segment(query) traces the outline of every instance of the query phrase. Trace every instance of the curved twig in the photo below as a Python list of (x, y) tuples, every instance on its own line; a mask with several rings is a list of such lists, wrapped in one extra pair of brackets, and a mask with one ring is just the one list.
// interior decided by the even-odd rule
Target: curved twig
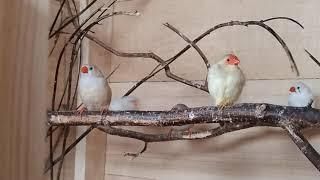
[(305, 49), (305, 51), (314, 62), (320, 67), (320, 63), (309, 51)]
[(147, 148), (148, 142), (144, 142), (144, 147), (142, 148), (143, 149), (136, 153), (127, 153), (129, 152), (125, 153), (124, 152), (124, 156), (131, 156), (132, 158), (133, 159), (139, 156), (147, 150)]
[(295, 20), (291, 18), (285, 17), (272, 17), (274, 18), (270, 18), (260, 21), (262, 22), (273, 21), (271, 20), (281, 19), (288, 20), (293, 22), (300, 26), (303, 30), (304, 28), (304, 26), (302, 24)]
[[(214, 31), (223, 27), (233, 26), (237, 25), (238, 26), (244, 26), (255, 25), (263, 28), (273, 35), (282, 46), (287, 55), (288, 56), (291, 67), (292, 70), (295, 71), (297, 76), (299, 76), (299, 72), (296, 64), (291, 52), (286, 44), (280, 36), (269, 26), (263, 23), (264, 20), (260, 21), (231, 21), (226, 23), (222, 23), (215, 26), (211, 28), (202, 34), (192, 42), (196, 43)], [(273, 19), (269, 19), (269, 21), (271, 20), (275, 20)]]

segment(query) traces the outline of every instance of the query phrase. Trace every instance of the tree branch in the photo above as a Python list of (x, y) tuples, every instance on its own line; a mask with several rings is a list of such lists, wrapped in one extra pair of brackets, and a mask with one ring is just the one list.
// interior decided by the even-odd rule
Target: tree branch
[(80, 118), (71, 111), (61, 112), (49, 112), (48, 115), (49, 123), (56, 126), (67, 125), (92, 125), (109, 124), (112, 126), (157, 126), (161, 127), (166, 126), (179, 126), (188, 124), (209, 123), (219, 123), (223, 122), (234, 123), (246, 122), (280, 127), (280, 123), (284, 119), (290, 119), (291, 122), (300, 127), (320, 127), (320, 110), (311, 108), (301, 108), (268, 104), (252, 103), (247, 103), (243, 104), (237, 104), (233, 106), (227, 107), (221, 110), (217, 107), (205, 107), (189, 108), (188, 110), (180, 111), (122, 111), (114, 112), (110, 111), (102, 115), (97, 111), (87, 112), (87, 115)]
[(305, 49), (305, 51), (314, 62), (320, 67), (320, 63), (309, 51)]
[(298, 147), (301, 151), (309, 160), (318, 170), (319, 172), (320, 170), (320, 156), (319, 154), (312, 146), (299, 130), (300, 129), (296, 128), (292, 125), (285, 125), (283, 128), (285, 129), (292, 140)]

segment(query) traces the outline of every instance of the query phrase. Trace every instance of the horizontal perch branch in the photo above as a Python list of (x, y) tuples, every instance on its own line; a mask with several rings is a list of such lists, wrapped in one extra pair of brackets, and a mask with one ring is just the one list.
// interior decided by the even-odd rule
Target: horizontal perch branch
[[(254, 127), (263, 126), (280, 127), (287, 131), (292, 140), (316, 168), (320, 171), (320, 155), (311, 145), (302, 134), (300, 130), (304, 128), (320, 128), (320, 110), (308, 107), (302, 108), (292, 107), (261, 103), (247, 103), (245, 104), (239, 104), (221, 109), (214, 107), (205, 107), (189, 108), (185, 110), (155, 111), (122, 111), (114, 112), (110, 111), (102, 115), (98, 112), (87, 112), (87, 115), (80, 117), (71, 111), (59, 112), (48, 112), (48, 120), (51, 125), (56, 126), (91, 125), (88, 132), (94, 128), (111, 135), (136, 139), (145, 142), (144, 148), (139, 153), (127, 153), (127, 155), (137, 157), (147, 149), (147, 143), (168, 141), (181, 140), (191, 140), (213, 138), (227, 133), (249, 128)], [(208, 123), (221, 123), (225, 124), (212, 129), (190, 133), (181, 131), (171, 133), (169, 136), (168, 133), (150, 134), (113, 126), (156, 126), (160, 127), (167, 126), (177, 126), (189, 124)], [(54, 160), (52, 164), (47, 170), (62, 159), (82, 138), (79, 138), (67, 148), (61, 156)]]
[(81, 118), (71, 111), (59, 112), (48, 112), (49, 123), (56, 126), (65, 125), (91, 125), (108, 124), (112, 126), (177, 126), (189, 124), (206, 123), (218, 123), (222, 122), (237, 123), (246, 122), (281, 127), (285, 123), (294, 124), (294, 125), (302, 128), (311, 127), (320, 127), (320, 110), (309, 108), (301, 108), (268, 104), (253, 104), (248, 103), (244, 104), (239, 104), (229, 107), (227, 107), (222, 110), (215, 107), (204, 107), (190, 108), (186, 110), (179, 111), (133, 111), (121, 112), (123, 111), (115, 112), (109, 111), (101, 116), (99, 112), (89, 112)]

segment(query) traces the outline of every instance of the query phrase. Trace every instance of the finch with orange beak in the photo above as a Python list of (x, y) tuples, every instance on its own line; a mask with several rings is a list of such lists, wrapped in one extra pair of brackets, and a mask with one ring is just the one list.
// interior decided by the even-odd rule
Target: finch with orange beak
[(86, 64), (81, 67), (80, 71), (79, 88), (79, 94), (81, 99), (84, 106), (80, 109), (80, 114), (86, 109), (90, 111), (95, 111), (100, 110), (103, 114), (103, 111), (107, 110), (111, 100), (112, 94), (112, 93), (111, 89), (107, 80), (97, 66), (93, 65)]
[(131, 96), (127, 96), (120, 98), (114, 100), (110, 103), (112, 95), (111, 89), (107, 80), (97, 66), (88, 64), (86, 64), (81, 67), (80, 71), (79, 88), (79, 94), (82, 101), (83, 105), (79, 110), (80, 116), (86, 109), (92, 111), (96, 111), (100, 110), (101, 114), (105, 111), (109, 110), (113, 111), (138, 110), (138, 98)]
[(238, 99), (245, 83), (245, 77), (242, 71), (239, 67), (240, 59), (239, 61), (238, 57), (232, 54), (228, 54), (223, 57), (218, 63), (211, 65), (208, 69), (207, 81), (208, 85), (209, 94), (214, 98), (215, 102), (215, 106), (217, 106), (220, 108), (231, 105)]
[(311, 89), (305, 84), (301, 82), (297, 82), (293, 84), (293, 86), (289, 88), (288, 104), (289, 106), (300, 107), (311, 107), (311, 106), (313, 102), (313, 97)]

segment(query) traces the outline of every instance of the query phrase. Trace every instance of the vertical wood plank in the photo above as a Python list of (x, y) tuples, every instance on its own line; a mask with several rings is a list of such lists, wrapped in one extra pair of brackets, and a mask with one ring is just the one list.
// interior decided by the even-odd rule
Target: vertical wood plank
[[(86, 153), (86, 172), (85, 177), (86, 180), (93, 179), (100, 180), (104, 180), (105, 176), (106, 155), (107, 135), (95, 130), (87, 136)], [(99, 47), (96, 43), (90, 41), (89, 46), (89, 63), (97, 65), (106, 77), (111, 71), (111, 65), (110, 61), (111, 57), (111, 54), (107, 52), (103, 49)], [(112, 30), (112, 18), (102, 21), (102, 25), (94, 29), (95, 33), (94, 36), (98, 38), (108, 44), (112, 43), (111, 42)]]
[[(103, 180), (105, 176), (106, 152), (107, 136), (99, 131), (93, 131), (85, 138), (79, 144), (76, 149), (75, 170), (75, 174), (74, 179), (79, 180), (92, 179)], [(97, 65), (105, 75), (110, 74), (110, 54), (103, 49), (98, 47), (94, 42), (90, 42), (86, 39), (84, 39), (83, 44), (83, 63), (89, 63)], [(94, 29), (96, 37), (105, 42), (110, 44), (111, 38), (112, 26), (111, 18), (104, 21), (102, 26)], [(80, 9), (83, 9), (89, 2), (80, 0)], [(77, 136), (81, 134), (84, 130), (82, 126), (77, 129)], [(85, 15), (80, 18), (85, 19), (86, 15)], [(94, 5), (94, 7), (98, 7), (100, 5)]]
[(44, 139), (45, 135), (46, 113), (46, 92), (48, 48), (47, 32), (48, 8), (48, 0), (25, 0), (21, 1), (15, 0), (10, 1), (0, 1), (0, 66), (0, 82), (1, 86), (0, 91), (0, 112), (1, 116), (0, 137), (1, 146), (0, 147), (0, 179), (11, 180), (41, 180), (46, 179), (43, 173), (46, 153), (46, 145)]

